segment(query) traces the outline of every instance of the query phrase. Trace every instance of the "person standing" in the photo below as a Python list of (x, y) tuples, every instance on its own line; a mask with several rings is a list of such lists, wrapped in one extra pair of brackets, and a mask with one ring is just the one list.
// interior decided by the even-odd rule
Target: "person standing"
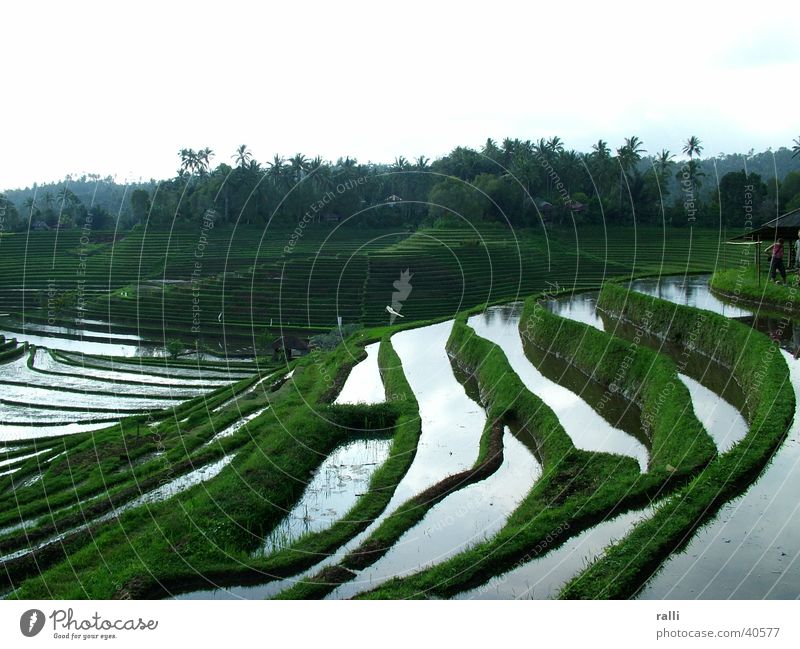
[(784, 284), (786, 283), (786, 272), (783, 260), (784, 251), (782, 238), (778, 238), (777, 242), (766, 248), (764, 252), (769, 252), (771, 256), (769, 271), (770, 279), (776, 281), (776, 272), (780, 272), (780, 274)]
[(793, 245), (794, 251), (794, 267), (798, 275), (798, 278), (800, 278), (800, 230), (798, 230), (798, 237), (795, 241)]

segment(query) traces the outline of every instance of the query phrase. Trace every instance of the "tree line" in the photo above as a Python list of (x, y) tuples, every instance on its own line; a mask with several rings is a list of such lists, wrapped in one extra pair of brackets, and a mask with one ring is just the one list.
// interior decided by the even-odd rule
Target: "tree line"
[[(480, 148), (458, 147), (438, 160), (396, 158), (392, 164), (361, 163), (350, 156), (331, 161), (299, 155), (259, 162), (247, 145), (241, 144), (230, 156), (214, 165), (217, 156), (210, 148), (179, 150), (179, 168), (171, 179), (124, 186), (93, 175), (0, 195), (4, 210), (3, 230), (23, 230), (30, 227), (80, 227), (89, 216), (94, 230), (115, 226), (125, 229), (141, 224), (157, 228), (196, 223), (212, 210), (218, 223), (292, 225), (302, 220), (347, 222), (354, 215), (359, 225), (415, 226), (486, 222), (510, 223), (515, 226), (578, 223), (697, 225), (735, 227), (751, 217), (755, 225), (800, 205), (800, 137), (788, 148), (756, 154), (723, 154), (703, 159), (703, 141), (692, 135), (679, 146), (682, 159), (668, 149), (648, 154), (644, 142), (634, 134), (614, 148), (601, 138), (585, 154), (567, 148), (559, 136), (535, 141), (508, 138), (499, 143), (489, 138)], [(769, 179), (774, 168), (780, 181)]]

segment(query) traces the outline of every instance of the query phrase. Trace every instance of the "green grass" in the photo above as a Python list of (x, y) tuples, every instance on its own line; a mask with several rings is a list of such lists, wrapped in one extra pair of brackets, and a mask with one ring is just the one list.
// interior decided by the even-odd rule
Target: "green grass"
[(746, 403), (743, 413), (749, 425), (747, 436), (731, 450), (715, 458), (702, 472), (659, 507), (655, 515), (637, 526), (625, 539), (613, 546), (594, 564), (567, 584), (560, 595), (564, 598), (628, 598), (636, 592), (669, 554), (685, 544), (697, 528), (716, 513), (723, 504), (742, 492), (762, 470), (785, 437), (794, 415), (795, 401), (786, 364), (777, 348), (763, 335), (746, 326), (716, 314), (689, 307), (680, 306), (651, 297), (630, 292), (619, 286), (609, 284), (604, 287), (599, 300), (600, 307), (664, 339), (699, 350), (728, 368), (746, 396)]
[[(108, 523), (93, 532), (94, 544), (69, 548), (69, 563), (56, 563), (38, 577), (27, 580), (15, 596), (44, 595), (53, 591), (76, 597), (111, 597), (122, 592), (137, 595), (161, 593), (167, 588), (179, 588), (200, 575), (212, 576), (238, 570), (243, 574), (269, 575), (271, 569), (281, 568), (250, 556), (303, 491), (305, 480), (334, 448), (354, 436), (376, 429), (391, 429), (396, 415), (387, 407), (371, 409), (366, 422), (368, 430), (359, 432), (337, 421), (347, 409), (319, 405), (315, 415), (308, 412), (306, 403), (316, 404), (328, 388), (328, 376), (336, 376), (339, 369), (353, 363), (360, 349), (346, 345), (318, 359), (307, 357), (298, 363), (293, 380), (269, 397), (271, 408), (248, 425), (248, 430), (225, 441), (225, 449), (213, 444), (197, 456), (199, 464), (239, 448), (234, 461), (220, 475), (201, 488), (195, 488), (169, 501), (125, 512), (118, 523)], [(186, 436), (183, 432), (173, 438), (176, 446), (185, 444)], [(198, 432), (198, 441), (211, 435)], [(111, 467), (99, 467), (104, 476)], [(183, 454), (192, 453), (189, 442)], [(220, 415), (211, 418), (216, 423)]]
[(798, 290), (797, 275), (790, 272), (787, 276), (788, 281), (786, 285), (768, 281), (768, 276), (762, 272), (760, 279), (751, 265), (738, 268), (718, 271), (714, 273), (710, 281), (712, 291), (729, 301), (760, 312), (775, 313), (783, 315), (800, 316), (800, 297)]
[[(516, 299), (547, 289), (550, 282), (574, 288), (593, 286), (608, 278), (657, 273), (713, 271), (720, 263), (720, 235), (716, 231), (585, 227), (579, 231), (526, 229), (514, 231), (488, 225), (475, 232), (458, 229), (422, 229), (410, 235), (377, 228), (319, 226), (308, 230), (290, 255), (283, 249), (292, 232), (249, 227), (215, 228), (192, 286), (198, 232), (189, 229), (166, 232), (139, 229), (114, 239), (109, 233), (97, 233), (98, 247), (81, 263), (78, 232), (35, 232), (4, 236), (0, 258), (0, 310), (22, 313), (29, 322), (72, 324), (77, 313), (70, 298), (50, 309), (47, 303), (48, 288), (73, 299), (80, 294), (87, 307), (81, 316), (114, 323), (119, 329), (161, 343), (176, 337), (210, 347), (224, 334), (231, 343), (246, 345), (285, 331), (312, 333), (332, 328), (338, 314), (347, 322), (379, 327), (389, 321), (384, 307), (392, 301), (393, 284), (407, 268), (413, 273), (411, 294), (403, 306), (405, 316), (420, 321), (450, 316), (479, 304)], [(193, 321), (192, 302), (196, 288), (199, 296), (198, 333), (189, 336)]]
[[(690, 403), (675, 427), (656, 426), (652, 432), (655, 459), (648, 474), (640, 474), (637, 463), (630, 458), (575, 449), (553, 411), (522, 384), (498, 346), (477, 336), (461, 316), (457, 321), (447, 347), (463, 371), (475, 381), (491, 417), (498, 417), (531, 441), (536, 454), (542, 461), (543, 475), (496, 536), (440, 564), (404, 579), (395, 579), (366, 594), (364, 598), (448, 597), (484, 582), (496, 574), (538, 556), (609, 515), (641, 505), (676, 486), (708, 461), (714, 450), (704, 430), (694, 416)], [(673, 364), (649, 350), (636, 347), (582, 324), (563, 319), (539, 308), (534, 298), (528, 300), (519, 326), (529, 356), (533, 359), (531, 345), (540, 345), (567, 358), (578, 368), (598, 367), (592, 378), (608, 382), (617, 376), (628, 352), (632, 353), (632, 367), (650, 367), (643, 390), (632, 396), (644, 403), (643, 414), (653, 394), (662, 388), (664, 381), (678, 381)], [(674, 388), (665, 399), (669, 410), (685, 408), (688, 394)], [(669, 460), (677, 463), (674, 472), (665, 468)], [(642, 377), (630, 375), (630, 384)]]
[[(711, 231), (582, 228), (579, 232), (502, 231), (422, 230), (411, 235), (381, 230), (309, 230), (290, 255), (283, 252), (283, 233), (218, 228), (204, 260), (200, 281), (202, 339), (209, 345), (222, 334), (244, 345), (284, 329), (306, 333), (330, 329), (337, 314), (368, 327), (335, 350), (298, 360), (294, 379), (274, 392), (259, 390), (214, 414), (212, 410), (279, 366), (259, 358), (260, 374), (161, 412), (127, 418), (119, 425), (91, 433), (14, 445), (66, 454), (44, 466), (32, 457), (17, 474), (0, 478), (0, 527), (36, 518), (29, 538), (42, 538), (82, 521), (79, 503), (89, 501), (94, 516), (167, 479), (233, 452), (235, 460), (213, 480), (165, 502), (129, 511), (115, 521), (67, 538), (63, 545), (6, 566), (4, 581), (19, 587), (14, 597), (143, 597), (223, 583), (256, 583), (296, 574), (346, 542), (380, 516), (413, 459), (420, 432), (417, 405), (389, 339), (394, 331), (459, 315), (447, 347), (470, 389), (478, 387), (489, 417), (472, 477), (402, 505), (344, 562), (283, 593), (288, 597), (319, 597), (353, 574), (349, 569), (375, 560), (453, 488), (484, 478), (501, 456), (492, 443), (502, 422), (543, 462), (544, 474), (496, 537), (421, 573), (387, 583), (366, 597), (448, 597), (546, 551), (606, 517), (672, 492), (670, 525), (689, 534), (720, 480), (718, 502), (754, 477), (785, 428), (785, 412), (767, 413), (762, 396), (767, 387), (783, 397), (789, 388), (772, 383), (774, 370), (766, 372), (763, 384), (742, 383), (750, 425), (766, 432), (741, 452), (742, 470), (729, 486), (712, 444), (692, 413), (688, 392), (676, 377), (675, 362), (652, 351), (542, 311), (528, 299), (521, 328), (528, 357), (536, 364), (550, 351), (603, 387), (614, 384), (639, 406), (653, 455), (645, 475), (631, 458), (576, 450), (552, 411), (519, 381), (500, 348), (478, 337), (466, 324), (466, 313), (558, 286), (572, 290), (596, 286), (609, 277), (676, 272), (710, 272), (720, 264), (719, 234)], [(123, 325), (121, 329), (157, 341), (186, 335), (191, 319), (191, 284), (154, 285), (150, 280), (191, 280), (197, 233), (137, 231), (93, 246), (85, 268), (87, 317)], [(306, 481), (327, 455), (350, 438), (377, 433), (394, 436), (389, 459), (372, 477), (369, 490), (332, 528), (302, 537), (270, 558), (252, 555), (301, 495)], [(49, 315), (39, 299), (54, 278), (59, 295), (76, 291), (79, 242), (72, 232), (3, 236), (0, 272), (0, 310), (25, 313), (29, 321), (47, 322)], [(664, 539), (633, 538), (645, 548), (646, 559), (632, 561), (627, 541), (567, 588), (566, 596), (625, 596), (676, 543), (672, 528)], [(389, 403), (381, 406), (348, 408), (330, 405), (366, 342), (381, 339), (379, 363)], [(168, 374), (170, 369), (255, 371), (255, 364), (119, 358), (114, 361), (129, 370)], [(407, 268), (415, 275), (400, 327), (386, 327), (394, 283)], [(203, 447), (220, 429), (269, 403), (270, 408), (235, 435)], [(107, 369), (105, 358), (55, 353), (58, 361)], [(25, 547), (24, 534), (0, 537), (0, 550)], [(689, 337), (692, 322), (671, 323), (670, 335)], [(69, 323), (75, 314), (68, 303), (56, 313), (56, 322)], [(46, 466), (39, 483), (19, 486)], [(21, 349), (0, 340), (0, 355)], [(744, 343), (725, 340), (729, 354)], [(39, 293), (8, 291), (19, 286)]]

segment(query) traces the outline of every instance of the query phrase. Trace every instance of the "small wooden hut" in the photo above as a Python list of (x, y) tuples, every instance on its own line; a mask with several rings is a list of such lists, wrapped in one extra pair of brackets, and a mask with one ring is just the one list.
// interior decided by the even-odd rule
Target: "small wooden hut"
[(794, 254), (794, 242), (800, 238), (800, 207), (765, 223), (759, 227), (736, 237), (729, 239), (726, 243), (736, 245), (750, 245), (754, 247), (756, 271), (760, 279), (762, 244), (767, 245), (782, 237), (784, 244), (784, 256), (787, 269), (792, 267), (796, 262)]
[(303, 356), (309, 353), (309, 346), (308, 342), (294, 335), (283, 335), (276, 339), (271, 344), (274, 358), (283, 358), (288, 360)]

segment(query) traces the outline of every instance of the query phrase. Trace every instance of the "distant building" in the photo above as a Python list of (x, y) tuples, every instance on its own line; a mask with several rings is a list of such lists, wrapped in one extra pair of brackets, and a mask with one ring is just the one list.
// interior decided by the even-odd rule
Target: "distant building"
[(288, 360), (307, 355), (309, 352), (309, 346), (308, 342), (296, 336), (290, 335), (284, 335), (274, 340), (270, 345), (273, 351), (273, 357), (277, 359), (282, 358)]
[(43, 220), (39, 220), (32, 224), (31, 229), (37, 231), (47, 231), (51, 230), (50, 226)]
[(763, 242), (776, 242), (778, 238), (784, 238), (785, 260), (787, 264), (787, 268), (795, 264), (793, 242), (797, 240), (800, 233), (800, 207), (769, 221), (758, 227), (750, 230), (745, 233), (729, 239), (727, 243), (739, 245), (752, 245), (754, 252), (755, 264), (760, 273), (761, 258), (763, 254)]
[(566, 201), (565, 206), (569, 211), (574, 212), (585, 212), (588, 206), (578, 201)]
[(790, 242), (798, 238), (798, 230), (800, 230), (800, 207), (782, 215), (765, 223), (758, 228), (753, 229), (742, 235), (733, 238), (732, 241), (775, 241), (779, 238), (783, 238), (785, 242)]
[(322, 214), (320, 218), (322, 222), (329, 223), (337, 223), (341, 221), (341, 217), (339, 214), (332, 212), (326, 212)]
[(546, 222), (550, 220), (553, 210), (553, 206), (550, 202), (543, 200), (532, 199), (535, 206), (542, 220)]

